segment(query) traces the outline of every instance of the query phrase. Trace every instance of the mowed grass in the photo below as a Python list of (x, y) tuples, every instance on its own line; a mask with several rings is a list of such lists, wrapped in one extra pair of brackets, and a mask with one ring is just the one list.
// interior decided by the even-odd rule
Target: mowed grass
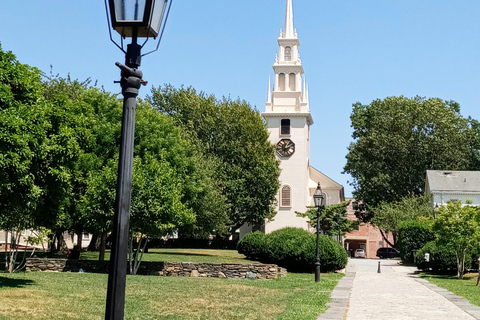
[[(330, 294), (343, 274), (322, 274), (320, 283), (314, 283), (314, 274), (289, 273), (287, 277), (271, 280), (257, 281), (203, 278), (164, 277), (152, 276), (127, 276), (125, 311), (125, 319), (242, 319), (280, 319), (284, 320), (307, 319), (314, 319), (327, 309), (326, 304), (330, 299)], [(11, 319), (103, 319), (104, 315), (108, 276), (101, 274), (77, 273), (52, 273), (33, 272), (13, 274), (0, 273), (0, 320)], [(158, 249), (148, 254), (149, 261), (176, 261), (228, 263), (251, 263), (233, 250)]]
[(471, 303), (477, 306), (480, 306), (480, 285), (477, 287), (476, 285), (477, 273), (466, 274), (463, 279), (459, 280), (456, 276), (440, 275), (435, 275), (423, 273), (419, 275), (425, 279), (434, 284), (440, 287), (450, 291), (456, 295), (462, 297), (466, 299)]
[[(236, 250), (225, 250), (203, 249), (149, 249), (149, 252), (144, 254), (142, 261), (152, 261), (175, 262), (215, 263), (259, 263), (259, 262), (246, 259), (246, 258), (243, 254), (239, 254)], [(98, 260), (99, 252), (82, 252), (80, 258), (83, 260)], [(104, 259), (109, 260), (111, 251), (107, 250)]]

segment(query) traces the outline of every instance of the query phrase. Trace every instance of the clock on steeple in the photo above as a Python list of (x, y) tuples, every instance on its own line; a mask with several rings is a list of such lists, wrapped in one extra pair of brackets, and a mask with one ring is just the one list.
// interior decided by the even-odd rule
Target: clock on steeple
[(309, 109), (308, 90), (303, 75), (304, 71), (299, 54), (299, 48), (300, 42), (296, 31), (293, 25), (293, 9), (292, 0), (287, 0), (287, 4), (285, 20), (285, 29), (281, 31), (278, 39), (279, 51), (274, 61), (273, 68), (275, 75), (273, 91), (269, 81), (268, 95), (265, 110), (262, 114), (267, 121), (271, 144), (275, 144), (276, 155), (280, 161), (281, 172), (280, 177), (280, 190), (278, 196), (278, 204), (277, 213), (274, 220), (265, 224), (265, 232), (268, 233), (274, 230), (287, 226), (307, 228), (307, 224), (304, 218), (298, 217), (295, 212), (305, 212), (309, 203), (309, 167), (308, 163), (309, 155), (309, 126), (314, 123)]

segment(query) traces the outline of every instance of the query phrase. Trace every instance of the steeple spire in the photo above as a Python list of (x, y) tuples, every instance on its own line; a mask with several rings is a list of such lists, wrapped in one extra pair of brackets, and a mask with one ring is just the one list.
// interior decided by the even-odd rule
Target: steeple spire
[(295, 37), (295, 33), (293, 23), (293, 9), (292, 0), (287, 0), (286, 14), (285, 19), (285, 23), (284, 38), (293, 38)]

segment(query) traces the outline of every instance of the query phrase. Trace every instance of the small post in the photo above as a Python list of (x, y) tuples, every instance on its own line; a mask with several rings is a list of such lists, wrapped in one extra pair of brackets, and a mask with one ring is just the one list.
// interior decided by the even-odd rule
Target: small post
[(381, 273), (381, 264), (379, 260), (378, 265), (377, 273)]

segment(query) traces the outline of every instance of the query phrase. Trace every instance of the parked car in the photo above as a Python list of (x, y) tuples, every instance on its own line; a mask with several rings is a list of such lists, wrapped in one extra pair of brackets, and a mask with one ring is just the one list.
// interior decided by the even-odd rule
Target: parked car
[(377, 251), (376, 256), (380, 258), (380, 259), (389, 258), (399, 257), (399, 252), (397, 249), (393, 248), (379, 248)]
[(355, 258), (365, 258), (365, 250), (363, 249), (356, 249), (354, 255)]

